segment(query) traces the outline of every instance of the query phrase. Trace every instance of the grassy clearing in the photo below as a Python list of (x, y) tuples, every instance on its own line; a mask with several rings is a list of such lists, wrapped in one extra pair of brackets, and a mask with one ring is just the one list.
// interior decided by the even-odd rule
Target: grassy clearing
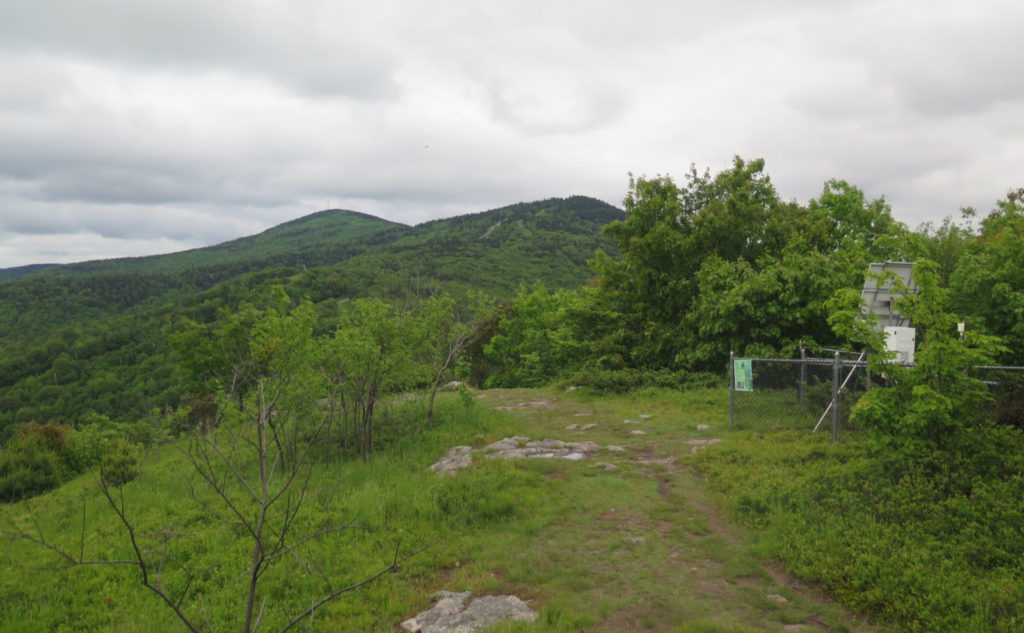
[[(317, 611), (309, 630), (394, 631), (396, 623), (430, 606), (430, 594), (439, 589), (516, 594), (531, 601), (541, 616), (537, 624), (505, 626), (498, 630), (560, 632), (641, 630), (680, 633), (783, 631), (785, 626), (804, 625), (807, 630), (874, 631), (764, 560), (743, 529), (719, 520), (719, 504), (693, 472), (690, 440), (727, 436), (727, 393), (716, 389), (682, 394), (652, 390), (613, 398), (537, 390), (485, 391), (467, 408), (454, 395), (443, 401), (437, 427), (393, 436), (389, 447), (364, 463), (323, 460), (313, 476), (318, 495), (303, 519), (306, 530), (351, 523), (353, 527), (303, 548), (303, 558), (321, 562), (314, 575), (290, 559), (269, 571), (262, 594), (267, 600), (264, 630), (272, 630), (327, 590), (362, 578), (390, 563), (398, 546), (403, 552), (434, 544), (394, 573)], [(180, 590), (192, 574), (189, 613), (216, 630), (235, 630), (245, 583), (239, 572), (250, 552), (236, 529), (196, 507), (184, 485), (185, 461), (166, 445), (148, 455), (144, 475), (124, 488), (130, 511), (150, 547), (157, 547), (169, 525), (176, 536), (168, 553), (167, 585)], [(138, 585), (134, 570), (116, 566), (85, 566), (57, 572), (25, 568), (59, 562), (42, 548), (23, 541), (7, 541), (0, 557), (0, 632), (182, 630), (170, 611)], [(49, 539), (92, 557), (127, 557), (125, 537), (88, 477), (82, 477), (43, 497), (1, 508), (3, 524), (29, 529), (33, 515)], [(513, 435), (622, 446), (625, 452), (605, 451), (588, 461), (481, 459), (456, 476), (437, 477), (427, 467), (457, 443), (477, 447)]]

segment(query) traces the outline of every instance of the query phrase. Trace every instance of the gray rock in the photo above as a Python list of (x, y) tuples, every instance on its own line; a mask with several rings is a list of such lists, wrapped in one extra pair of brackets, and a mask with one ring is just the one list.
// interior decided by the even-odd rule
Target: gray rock
[(566, 443), (564, 441), (553, 439), (545, 439), (543, 440), (527, 442), (527, 447), (538, 447), (546, 449), (557, 449), (566, 447)]
[(691, 439), (686, 441), (686, 444), (693, 446), (703, 446), (715, 444), (721, 442), (721, 438), (704, 438), (702, 439)]
[(519, 436), (500, 440), (489, 445), (484, 449), (487, 457), (501, 459), (548, 458), (557, 458), (575, 461), (586, 459), (592, 454), (601, 450), (601, 446), (593, 442), (565, 442), (560, 440), (548, 439), (532, 441), (528, 438)]
[(627, 424), (639, 424), (639, 420), (627, 419), (622, 423)]
[(521, 446), (525, 446), (529, 439), (528, 437), (514, 436), (512, 437), (504, 438), (487, 446), (484, 450), (488, 452), (494, 452), (520, 448)]
[(705, 438), (701, 439), (693, 439), (689, 440), (685, 443), (691, 446), (690, 453), (695, 455), (699, 448), (701, 448), (721, 442), (721, 438)]
[(695, 426), (698, 431), (710, 430), (710, 425), (704, 424), (699, 424)]
[(596, 423), (590, 423), (583, 425), (580, 430), (588, 430), (596, 427), (599, 425)]
[(437, 462), (430, 466), (431, 470), (439, 475), (450, 474), (470, 466), (472, 462), (471, 447), (467, 446), (456, 446), (451, 449)]
[(542, 457), (543, 455), (552, 456), (551, 452), (543, 449), (535, 448), (509, 448), (505, 449), (489, 452), (486, 457), (504, 459), (518, 459)]
[(618, 452), (624, 452), (626, 449), (623, 447), (615, 445), (609, 445), (605, 447), (607, 451)]
[(570, 424), (565, 427), (566, 430), (576, 430), (580, 427), (579, 426), (578, 424)]
[(535, 621), (538, 613), (517, 597), (509, 595), (495, 596), (481, 596), (468, 601), (471, 592), (456, 593), (444, 591), (434, 595), (439, 598), (435, 607), (403, 622), (401, 626), (412, 633), (473, 633), (503, 621)]
[(652, 416), (648, 414), (642, 414), (638, 416), (641, 420), (650, 420)]

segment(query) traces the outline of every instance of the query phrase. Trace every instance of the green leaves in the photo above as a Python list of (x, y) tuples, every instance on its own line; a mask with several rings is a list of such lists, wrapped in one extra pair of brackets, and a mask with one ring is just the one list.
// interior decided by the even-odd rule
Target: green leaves
[(902, 314), (912, 319), (921, 337), (912, 368), (889, 365), (886, 355), (877, 353), (869, 358), (872, 373), (886, 377), (890, 386), (873, 389), (863, 396), (854, 409), (853, 420), (872, 430), (880, 441), (911, 457), (920, 458), (932, 451), (954, 448), (962, 440), (961, 436), (975, 420), (982, 405), (991, 399), (987, 385), (969, 375), (971, 367), (991, 363), (1002, 348), (997, 338), (975, 333), (961, 339), (956, 329), (957, 318), (947, 311), (948, 292), (938, 285), (937, 265), (926, 260), (917, 263), (913, 274), (919, 292), (903, 298), (896, 306)]
[(486, 385), (492, 387), (536, 386), (543, 385), (577, 367), (588, 350), (588, 341), (594, 340), (600, 332), (586, 329), (585, 313), (589, 304), (587, 290), (568, 291), (562, 290), (550, 291), (542, 284), (538, 283), (530, 289), (523, 285), (504, 313), (499, 318), (496, 331), (484, 348), (484, 354), (499, 369), (488, 378)]
[(973, 239), (964, 238), (958, 265), (949, 277), (956, 307), (966, 318), (970, 330), (1003, 336), (1008, 348), (1000, 357), (1003, 362), (1014, 364), (1024, 364), (1024, 206), (1020, 189), (1009, 193), (983, 221), (980, 235)]
[(682, 188), (666, 177), (632, 179), (626, 201), (627, 219), (610, 225), (605, 231), (616, 240), (623, 255), (620, 262), (601, 257), (594, 261), (602, 292), (612, 299), (626, 326), (624, 345), (631, 350), (630, 364), (644, 369), (659, 368), (717, 369), (730, 350), (754, 349), (787, 355), (795, 351), (801, 340), (810, 345), (835, 341), (827, 323), (829, 298), (840, 289), (860, 286), (867, 262), (894, 258), (909, 248), (904, 226), (894, 221), (884, 200), (867, 201), (862, 191), (842, 181), (828, 181), (819, 200), (812, 200), (806, 208), (781, 199), (764, 170), (764, 160), (745, 161), (737, 156), (731, 168), (713, 176), (692, 170)]

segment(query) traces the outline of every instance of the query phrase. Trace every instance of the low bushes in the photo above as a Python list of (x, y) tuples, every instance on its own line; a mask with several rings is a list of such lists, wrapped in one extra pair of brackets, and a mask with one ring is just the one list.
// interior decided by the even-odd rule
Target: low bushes
[(903, 459), (861, 436), (833, 446), (825, 437), (803, 434), (752, 435), (699, 454), (699, 468), (719, 490), (731, 497), (733, 511), (744, 522), (761, 528), (766, 549), (799, 576), (821, 582), (828, 590), (854, 609), (891, 621), (912, 632), (965, 631), (1010, 632), (1024, 629), (1024, 507), (1024, 434), (1009, 427), (976, 428), (968, 445), (953, 451), (937, 451), (917, 462)]

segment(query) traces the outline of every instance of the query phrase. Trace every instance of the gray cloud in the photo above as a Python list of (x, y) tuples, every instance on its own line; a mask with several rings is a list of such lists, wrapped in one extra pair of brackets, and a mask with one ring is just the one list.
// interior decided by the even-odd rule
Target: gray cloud
[(908, 7), (898, 3), (874, 5), (862, 10), (852, 10), (843, 16), (844, 23), (831, 22), (830, 48), (846, 59), (859, 59), (873, 84), (889, 93), (906, 108), (918, 114), (936, 117), (981, 113), (1000, 103), (1016, 102), (1024, 98), (1024, 68), (1017, 61), (1024, 57), (1024, 40), (1020, 39), (1019, 26), (1024, 20), (1024, 5), (1013, 2), (983, 1), (968, 4), (944, 2), (929, 5), (927, 10), (907, 14)]
[(1024, 49), (1013, 31), (1024, 10), (1008, 2), (930, 3), (925, 13), (914, 3), (872, 1), (834, 7), (807, 0), (703, 3), (644, 0), (626, 6), (616, 1), (476, 3), (396, 1), (362, 4), (306, 0), (254, 3), (185, 1), (160, 5), (113, 0), (85, 3), (59, 0), (33, 4), (0, 3), (0, 242), (0, 266), (179, 249), (231, 239), (333, 205), (410, 223), (547, 197), (585, 193), (617, 204), (625, 193), (627, 173), (684, 175), (690, 164), (725, 169), (734, 154), (764, 158), (782, 196), (805, 200), (819, 194), (824, 180), (839, 177), (891, 202), (896, 216), (911, 225), (955, 213), (964, 204), (984, 210), (1018, 182), (1024, 155)]
[(59, 0), (42, 4), (0, 3), (0, 46), (14, 53), (35, 53), (93, 60), (118, 67), (207, 72), (214, 68), (258, 76), (312, 95), (376, 98), (394, 96), (395, 86), (390, 77), (395, 65), (390, 53), (374, 43), (375, 26), (359, 18), (365, 14), (339, 6), (333, 11), (307, 10), (304, 3), (272, 2), (255, 7), (250, 3), (233, 0), (211, 3), (198, 0), (183, 0), (172, 3), (141, 3), (124, 0), (103, 0), (87, 3)]

